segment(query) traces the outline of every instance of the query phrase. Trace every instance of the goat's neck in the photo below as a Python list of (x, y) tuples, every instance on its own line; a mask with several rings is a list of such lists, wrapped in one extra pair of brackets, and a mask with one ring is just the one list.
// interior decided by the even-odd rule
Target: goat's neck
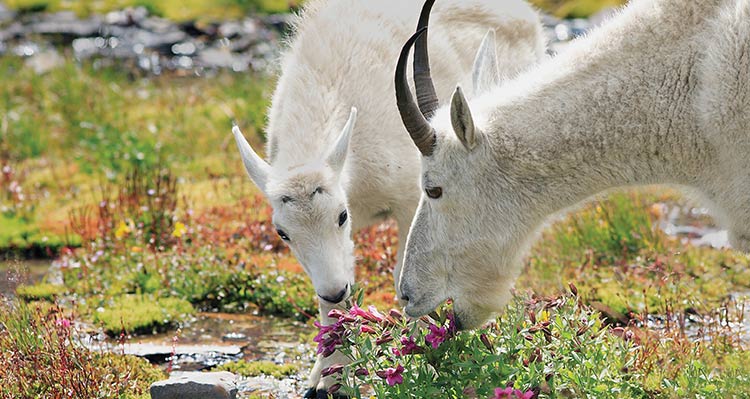
[(702, 135), (692, 106), (697, 85), (695, 63), (699, 49), (695, 38), (705, 28), (697, 17), (693, 23), (687, 23), (682, 32), (673, 27), (667, 33), (654, 32), (659, 26), (638, 26), (629, 31), (627, 25), (616, 26), (574, 45), (569, 52), (541, 67), (534, 76), (528, 76), (530, 83), (511, 84), (511, 92), (490, 113), (490, 138), (494, 148), (501, 152), (497, 158), (505, 170), (515, 171), (514, 176), (537, 187), (533, 195), (542, 215), (557, 212), (605, 190), (617, 187), (650, 184), (673, 184), (696, 186), (700, 177), (713, 163), (715, 152)]

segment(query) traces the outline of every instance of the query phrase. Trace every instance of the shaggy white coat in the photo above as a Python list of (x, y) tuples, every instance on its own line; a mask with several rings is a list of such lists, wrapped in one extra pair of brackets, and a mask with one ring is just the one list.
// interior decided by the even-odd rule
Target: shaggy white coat
[[(354, 263), (351, 231), (391, 217), (398, 222), (400, 249), (394, 275), (398, 276), (407, 233), (420, 197), (418, 151), (401, 125), (393, 95), (393, 71), (403, 40), (415, 31), (422, 0), (350, 0), (320, 1), (310, 0), (295, 23), (295, 33), (281, 62), (281, 71), (269, 113), (267, 152), (268, 164), (256, 155), (237, 129), (235, 135), (248, 173), (273, 206), (273, 222), (289, 239), (288, 244), (312, 280), (317, 293), (323, 297), (334, 297), (354, 281)], [(433, 74), (438, 80), (437, 93), (448, 96), (456, 83), (471, 84), (474, 55), (488, 29), (496, 32), (497, 67), (488, 65), (487, 70), (499, 71), (505, 76), (513, 76), (545, 57), (545, 43), (538, 15), (522, 0), (441, 0), (435, 5), (429, 37)], [(317, 362), (309, 382), (311, 388), (325, 389), (331, 382), (330, 378), (319, 379), (320, 368), (346, 360), (335, 355)], [(330, 323), (326, 315), (335, 304), (320, 301), (322, 323)], [(340, 227), (338, 221), (346, 209), (350, 218)], [(478, 73), (478, 81), (493, 81), (486, 74)]]
[[(545, 220), (597, 194), (613, 188), (659, 183), (688, 187), (699, 192), (729, 230), (732, 244), (742, 251), (750, 250), (750, 45), (750, 0), (635, 0), (606, 24), (571, 45), (569, 49), (478, 99), (467, 101), (457, 90), (451, 107), (442, 108), (431, 123), (438, 133), (434, 155), (422, 159), (423, 186), (442, 186), (443, 197), (435, 201), (423, 196), (408, 239), (400, 290), (407, 302), (406, 311), (411, 317), (426, 314), (447, 298), (453, 298), (458, 318), (464, 328), (476, 327), (507, 304), (510, 289), (522, 267), (522, 257)], [(474, 126), (470, 131), (461, 131), (463, 126)]]

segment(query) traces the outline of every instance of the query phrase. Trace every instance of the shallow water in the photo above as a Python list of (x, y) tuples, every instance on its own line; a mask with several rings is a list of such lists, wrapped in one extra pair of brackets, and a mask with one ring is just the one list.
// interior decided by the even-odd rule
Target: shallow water
[(9, 297), (15, 296), (16, 287), (21, 284), (31, 284), (42, 281), (45, 275), (50, 269), (51, 261), (47, 260), (0, 260), (0, 296)]
[(95, 348), (144, 357), (165, 370), (171, 372), (206, 370), (230, 361), (243, 359), (247, 361), (265, 360), (280, 364), (295, 364), (298, 368), (298, 373), (283, 379), (268, 377), (243, 378), (240, 382), (240, 398), (252, 393), (280, 397), (295, 397), (303, 391), (305, 379), (315, 360), (315, 352), (309, 336), (313, 330), (309, 325), (275, 317), (261, 317), (243, 314), (201, 313), (186, 323), (177, 331), (155, 335), (127, 338), (121, 343), (114, 339), (106, 339), (102, 341), (93, 341), (89, 344)]

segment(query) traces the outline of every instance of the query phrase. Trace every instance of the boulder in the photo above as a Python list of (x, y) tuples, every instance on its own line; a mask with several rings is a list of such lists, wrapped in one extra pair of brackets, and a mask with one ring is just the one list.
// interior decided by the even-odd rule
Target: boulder
[(237, 376), (229, 372), (174, 372), (167, 380), (159, 381), (151, 385), (150, 390), (151, 399), (235, 399), (238, 393), (237, 382)]

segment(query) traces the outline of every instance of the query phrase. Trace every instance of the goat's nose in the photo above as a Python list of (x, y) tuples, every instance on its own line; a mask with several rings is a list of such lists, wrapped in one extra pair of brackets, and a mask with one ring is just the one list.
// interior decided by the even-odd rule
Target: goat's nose
[(342, 302), (345, 298), (346, 297), (349, 290), (349, 286), (347, 283), (347, 286), (336, 294), (332, 296), (318, 294), (319, 297), (324, 300), (330, 303), (336, 304)]

